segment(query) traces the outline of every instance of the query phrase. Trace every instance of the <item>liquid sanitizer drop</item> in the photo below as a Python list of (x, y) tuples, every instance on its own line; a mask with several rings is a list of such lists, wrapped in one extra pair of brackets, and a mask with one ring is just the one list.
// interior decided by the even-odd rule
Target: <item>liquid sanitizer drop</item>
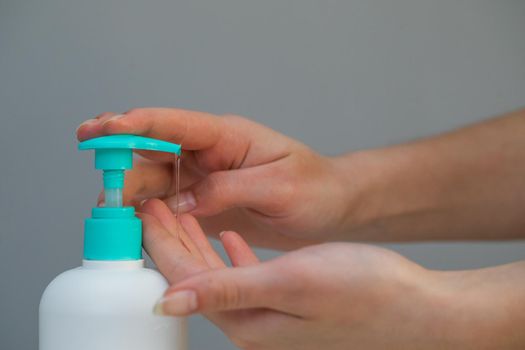
[(137, 149), (167, 152), (180, 155), (180, 145), (133, 135), (115, 135), (90, 139), (79, 144), (79, 150), (95, 150), (95, 167), (103, 171), (106, 207), (92, 208), (92, 217), (85, 220), (83, 266), (65, 272), (56, 277), (47, 287), (42, 296), (39, 309), (39, 350), (187, 350), (185, 319), (154, 315), (153, 310), (154, 305), (169, 285), (157, 271), (145, 268), (142, 256), (142, 221), (136, 217), (134, 207), (122, 207), (122, 190), (124, 183), (124, 171), (132, 168), (133, 157), (132, 150)]

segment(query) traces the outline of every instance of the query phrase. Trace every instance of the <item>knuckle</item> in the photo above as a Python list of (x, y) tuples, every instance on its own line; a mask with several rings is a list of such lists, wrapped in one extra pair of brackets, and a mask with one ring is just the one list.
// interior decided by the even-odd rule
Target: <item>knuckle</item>
[(216, 172), (209, 175), (208, 175), (206, 183), (205, 181), (204, 192), (209, 193), (220, 196), (220, 195), (225, 193), (227, 189), (223, 174), (220, 172)]
[(212, 280), (210, 283), (210, 287), (214, 296), (214, 304), (220, 309), (229, 309), (237, 307), (241, 304), (240, 291), (237, 285), (232, 283), (225, 283), (221, 281), (216, 280)]
[(120, 123), (116, 121), (109, 120), (106, 124), (103, 125), (104, 130), (108, 133), (111, 134), (118, 133), (121, 129), (121, 121)]
[(110, 116), (114, 114), (113, 112), (105, 112), (101, 113), (94, 118), (99, 120), (105, 117)]
[(128, 110), (123, 114), (127, 115), (138, 114), (144, 109), (140, 108), (132, 108)]

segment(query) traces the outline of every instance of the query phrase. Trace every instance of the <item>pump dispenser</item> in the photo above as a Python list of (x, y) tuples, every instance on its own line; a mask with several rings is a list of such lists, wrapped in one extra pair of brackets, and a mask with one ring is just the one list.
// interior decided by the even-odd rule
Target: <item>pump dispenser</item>
[(140, 350), (144, 349), (159, 350), (186, 350), (185, 319), (153, 315), (153, 308), (156, 301), (161, 297), (168, 286), (167, 282), (157, 271), (145, 268), (142, 256), (142, 221), (137, 218), (133, 207), (123, 207), (124, 171), (133, 168), (133, 149), (167, 152), (180, 155), (181, 145), (133, 135), (111, 135), (88, 140), (79, 144), (79, 150), (95, 150), (95, 168), (102, 170), (105, 195), (105, 206), (93, 208), (91, 218), (85, 219), (84, 232), (84, 257), (82, 266), (62, 273), (51, 282), (43, 293), (39, 310), (39, 350)]

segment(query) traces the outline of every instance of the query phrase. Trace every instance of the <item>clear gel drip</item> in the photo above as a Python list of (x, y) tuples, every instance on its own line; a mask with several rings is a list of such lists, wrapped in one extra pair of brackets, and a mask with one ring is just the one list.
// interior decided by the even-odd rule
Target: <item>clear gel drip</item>
[(175, 166), (176, 184), (176, 189), (175, 187), (176, 195), (176, 200), (177, 208), (176, 213), (177, 219), (179, 216), (179, 211), (180, 185), (180, 177), (181, 159), (182, 155), (177, 157), (176, 158)]
[(179, 233), (180, 226), (179, 221), (179, 212), (180, 184), (180, 174), (181, 162), (182, 154), (181, 152), (180, 156), (175, 155), (173, 175), (175, 176), (175, 192), (176, 210), (175, 214), (176, 216), (177, 228), (176, 226), (177, 236)]

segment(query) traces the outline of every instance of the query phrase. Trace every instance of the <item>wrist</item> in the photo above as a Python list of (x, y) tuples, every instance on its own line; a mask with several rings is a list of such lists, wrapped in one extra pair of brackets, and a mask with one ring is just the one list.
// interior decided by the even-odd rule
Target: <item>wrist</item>
[(432, 177), (432, 155), (416, 145), (403, 145), (386, 148), (360, 151), (333, 158), (339, 177), (339, 181), (344, 190), (346, 217), (343, 226), (347, 236), (353, 240), (382, 241), (392, 241), (422, 239), (421, 234), (432, 236), (435, 225), (432, 214), (439, 205), (441, 183)]
[(368, 157), (362, 152), (355, 152), (347, 154), (328, 158), (332, 176), (331, 182), (335, 184), (338, 197), (335, 203), (339, 206), (340, 216), (339, 224), (336, 230), (338, 234), (345, 234), (356, 229), (364, 226), (371, 221), (373, 215), (370, 206), (370, 199), (367, 195), (372, 187), (370, 181), (365, 175), (368, 161)]
[(411, 164), (406, 154), (389, 149), (374, 149), (354, 152), (341, 156), (332, 158), (344, 201), (344, 219), (341, 226), (342, 232), (346, 233), (353, 240), (389, 240), (389, 233), (392, 219), (401, 217), (404, 212), (413, 212), (418, 205), (409, 200), (411, 188), (405, 184), (408, 180), (403, 173), (409, 173)]
[(332, 206), (338, 214), (335, 227), (333, 229), (338, 237), (347, 236), (349, 232), (352, 232), (352, 238), (355, 239), (355, 232), (367, 226), (373, 219), (375, 215), (375, 210), (371, 206), (372, 199), (368, 196), (373, 192), (374, 186), (373, 182), (367, 176), (370, 158), (363, 152), (355, 152), (341, 156), (327, 157), (329, 173), (330, 177), (327, 182), (334, 185), (334, 190), (335, 198), (331, 199)]

